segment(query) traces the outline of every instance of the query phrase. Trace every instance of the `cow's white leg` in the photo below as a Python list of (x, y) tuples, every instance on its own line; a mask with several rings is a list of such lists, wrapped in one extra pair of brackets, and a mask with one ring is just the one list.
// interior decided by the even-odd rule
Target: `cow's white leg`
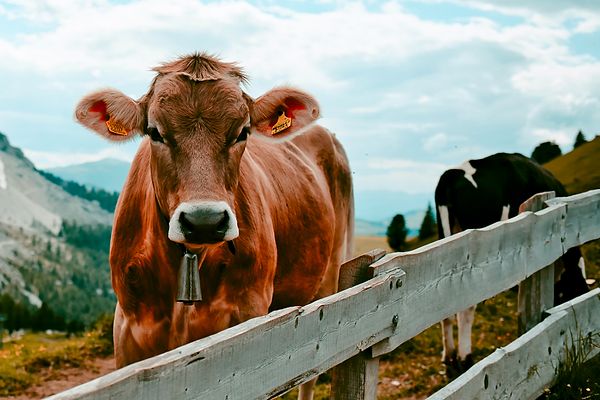
[(457, 316), (458, 320), (458, 356), (460, 361), (465, 361), (467, 357), (471, 355), (472, 348), (471, 343), (471, 334), (476, 306), (473, 306), (461, 312), (459, 312)]
[[(453, 334), (453, 322), (455, 318), (453, 317), (442, 320), (441, 325), (443, 344), (443, 348), (442, 361), (451, 369), (456, 367), (454, 364), (456, 363), (455, 356), (456, 351)], [(443, 237), (449, 237), (452, 233), (450, 224), (448, 207), (444, 205), (438, 205), (438, 211), (442, 228)], [(448, 371), (451, 375), (454, 371)]]
[(443, 361), (449, 361), (455, 352), (456, 351), (455, 346), (453, 335), (453, 323), (454, 317), (450, 317), (441, 321), (442, 334), (443, 342), (443, 352), (442, 357)]
[(502, 211), (501, 217), (500, 221), (504, 221), (508, 219), (509, 217), (510, 208), (510, 204), (503, 206)]
[(444, 205), (440, 205), (439, 207), (438, 205), (438, 210), (440, 217), (444, 237), (447, 237), (451, 235), (451, 229), (449, 221), (449, 214), (448, 207)]
[(580, 257), (580, 259), (578, 265), (581, 270), (582, 274), (584, 279), (587, 279), (585, 268), (585, 262), (583, 257)]
[(318, 377), (315, 377), (309, 381), (299, 386), (299, 390), (298, 399), (301, 400), (312, 400), (314, 395), (314, 390)]

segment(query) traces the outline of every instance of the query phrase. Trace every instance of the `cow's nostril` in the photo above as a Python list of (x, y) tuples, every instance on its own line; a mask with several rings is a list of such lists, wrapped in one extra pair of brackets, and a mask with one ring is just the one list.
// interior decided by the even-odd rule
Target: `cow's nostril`
[(182, 212), (179, 216), (179, 221), (182, 227), (186, 229), (185, 230), (189, 231), (193, 231), (194, 229), (194, 224), (186, 218), (186, 214)]
[(217, 231), (219, 232), (223, 232), (224, 233), (227, 229), (229, 225), (229, 215), (226, 210), (223, 212), (223, 216), (217, 227)]
[(208, 243), (221, 241), (228, 230), (230, 226), (230, 216), (227, 210), (216, 210), (209, 208), (199, 208), (188, 212), (181, 212), (178, 219), (181, 227), (182, 232), (189, 241), (200, 243)]

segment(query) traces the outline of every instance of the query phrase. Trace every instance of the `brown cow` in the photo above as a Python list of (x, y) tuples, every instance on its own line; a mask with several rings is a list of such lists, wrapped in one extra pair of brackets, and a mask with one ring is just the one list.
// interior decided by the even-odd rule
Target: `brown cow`
[[(304, 304), (336, 292), (340, 264), (350, 255), (353, 232), (353, 204), (351, 174), (344, 150), (332, 134), (313, 122), (319, 117), (319, 107), (315, 99), (306, 93), (289, 87), (276, 88), (254, 100), (239, 87), (247, 79), (237, 64), (225, 63), (207, 54), (193, 54), (155, 68), (157, 74), (147, 94), (136, 101), (117, 91), (108, 89), (89, 94), (81, 100), (76, 109), (77, 121), (112, 141), (126, 140), (139, 135), (144, 135), (117, 205), (110, 251), (112, 282), (117, 298), (114, 329), (115, 355), (119, 367), (153, 356), (278, 308)], [(204, 257), (200, 266), (202, 301), (189, 306), (176, 302), (177, 274), (185, 248)], [(311, 398), (314, 381), (302, 388), (300, 398)]]

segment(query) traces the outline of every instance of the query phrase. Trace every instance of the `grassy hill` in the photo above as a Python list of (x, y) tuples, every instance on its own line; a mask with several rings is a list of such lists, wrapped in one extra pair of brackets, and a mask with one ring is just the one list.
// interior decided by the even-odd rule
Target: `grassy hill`
[(600, 188), (600, 136), (596, 136), (593, 140), (580, 146), (572, 151), (545, 164), (544, 167), (551, 171), (565, 186), (568, 192), (572, 194), (583, 192), (588, 190)]

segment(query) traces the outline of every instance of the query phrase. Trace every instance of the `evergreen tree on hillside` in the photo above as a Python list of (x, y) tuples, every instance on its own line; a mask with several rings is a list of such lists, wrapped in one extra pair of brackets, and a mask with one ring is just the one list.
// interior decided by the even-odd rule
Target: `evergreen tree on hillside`
[(32, 326), (32, 321), (33, 317), (31, 307), (29, 307), (13, 300), (9, 294), (2, 294), (0, 297), (0, 314), (5, 314), (6, 320), (4, 327), (10, 332), (21, 328), (30, 329)]
[(579, 130), (576, 136), (576, 137), (573, 148), (575, 149), (583, 144), (587, 143), (587, 141), (582, 131), (580, 130)]
[(51, 182), (59, 186), (69, 194), (91, 201), (97, 201), (100, 207), (110, 212), (114, 212), (119, 195), (117, 192), (109, 192), (102, 189), (93, 188), (89, 188), (76, 182), (65, 180), (46, 171), (40, 170), (36, 171)]
[(548, 141), (540, 144), (533, 150), (531, 157), (533, 160), (540, 164), (546, 163), (561, 155), (562, 155), (561, 149), (556, 143)]
[(407, 230), (404, 216), (401, 214), (396, 214), (393, 218), (390, 224), (387, 229), (386, 233), (387, 237), (387, 241), (390, 247), (395, 251), (401, 251), (404, 247), (408, 230)]
[(428, 238), (432, 236), (436, 233), (437, 228), (431, 204), (429, 203), (419, 231), (419, 239), (422, 240)]

